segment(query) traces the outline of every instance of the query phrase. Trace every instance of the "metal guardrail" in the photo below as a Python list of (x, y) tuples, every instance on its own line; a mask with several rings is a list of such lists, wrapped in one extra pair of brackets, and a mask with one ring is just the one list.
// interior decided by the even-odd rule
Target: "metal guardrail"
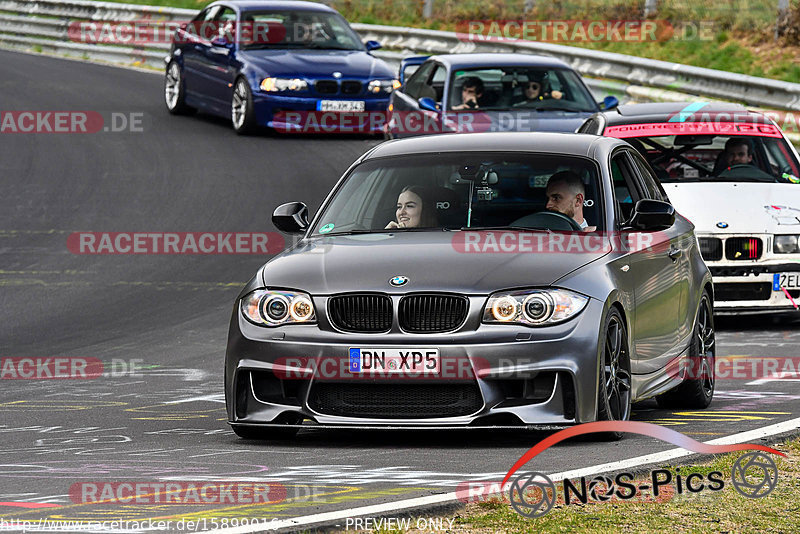
[[(506, 52), (550, 55), (563, 60), (584, 75), (624, 82), (629, 85), (668, 90), (672, 94), (700, 95), (778, 110), (800, 111), (800, 84), (792, 83), (625, 55), (554, 44), (528, 41), (479, 41), (451, 32), (376, 25), (352, 24), (353, 28), (365, 38), (380, 41), (387, 49), (402, 50), (404, 54), (478, 52)], [(162, 58), (169, 45), (165, 43), (128, 47), (83, 43), (70, 41), (67, 33), (69, 21), (87, 20), (102, 21), (126, 21), (143, 20), (162, 21), (189, 20), (197, 13), (193, 10), (81, 0), (0, 0), (0, 46), (47, 51), (52, 53), (136, 65), (163, 67)], [(399, 57), (398, 53), (386, 52), (377, 54), (395, 64)]]

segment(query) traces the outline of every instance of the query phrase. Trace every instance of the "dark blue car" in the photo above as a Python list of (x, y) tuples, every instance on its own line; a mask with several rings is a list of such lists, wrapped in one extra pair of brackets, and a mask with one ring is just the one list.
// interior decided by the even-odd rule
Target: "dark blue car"
[[(400, 85), (394, 73), (385, 62), (369, 54), (381, 45), (374, 41), (362, 42), (343, 17), (327, 6), (311, 2), (289, 1), (223, 0), (209, 5), (190, 22), (176, 30), (169, 55), (166, 59), (165, 99), (168, 110), (174, 114), (202, 111), (231, 118), (235, 132), (245, 134), (263, 126), (284, 130), (297, 129), (296, 116), (311, 113), (360, 113), (380, 115), (386, 111), (391, 91)], [(381, 123), (372, 126), (376, 133), (381, 132)]]
[[(528, 54), (494, 53), (454, 54), (407, 58), (401, 65), (399, 76), (403, 86), (391, 95), (390, 120), (386, 130), (389, 137), (402, 137), (431, 133), (509, 131), (538, 131), (573, 132), (590, 116), (598, 110), (612, 108), (618, 105), (617, 97), (609, 96), (597, 103), (578, 73), (567, 64), (555, 58)], [(411, 67), (419, 67), (411, 74)]]

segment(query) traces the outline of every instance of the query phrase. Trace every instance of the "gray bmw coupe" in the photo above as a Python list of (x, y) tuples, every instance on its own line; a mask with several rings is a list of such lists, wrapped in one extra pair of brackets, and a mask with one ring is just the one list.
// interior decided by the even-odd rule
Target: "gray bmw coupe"
[(405, 428), (503, 427), (555, 427), (598, 420), (629, 420), (632, 402), (655, 396), (662, 406), (707, 407), (713, 398), (715, 349), (711, 276), (700, 255), (692, 223), (675, 212), (648, 164), (623, 140), (586, 135), (530, 133), (494, 133), (420, 137), (383, 143), (359, 158), (336, 185), (310, 223), (306, 205), (297, 201), (279, 206), (271, 218), (278, 230), (303, 235), (296, 244), (264, 265), (238, 296), (231, 319), (225, 366), (226, 403), (229, 422), (239, 437), (272, 439), (292, 437), (303, 426)]

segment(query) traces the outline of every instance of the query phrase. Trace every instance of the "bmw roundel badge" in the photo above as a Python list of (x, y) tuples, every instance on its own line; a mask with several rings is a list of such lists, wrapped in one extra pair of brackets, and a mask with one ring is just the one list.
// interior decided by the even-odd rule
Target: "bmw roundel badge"
[(409, 280), (406, 276), (395, 276), (389, 280), (389, 283), (393, 286), (398, 287), (403, 286), (407, 284)]
[(716, 224), (717, 227), (723, 229), (728, 228), (728, 226), (729, 226), (727, 222), (721, 221)]

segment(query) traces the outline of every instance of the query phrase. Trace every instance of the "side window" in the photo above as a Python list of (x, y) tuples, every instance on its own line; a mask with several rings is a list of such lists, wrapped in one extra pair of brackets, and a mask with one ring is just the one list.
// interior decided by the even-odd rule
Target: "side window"
[(444, 84), (446, 77), (446, 71), (445, 67), (441, 65), (437, 65), (433, 74), (423, 87), (423, 94), (420, 96), (428, 96), (441, 104), (444, 91)]
[(227, 37), (230, 42), (236, 42), (235, 28), (236, 14), (232, 8), (228, 7), (222, 7), (217, 14), (216, 19), (219, 22), (216, 36)]
[(642, 159), (642, 158), (632, 154), (632, 157), (634, 164), (638, 170), (645, 189), (646, 196), (651, 199), (660, 200), (667, 200), (665, 192), (649, 167)]
[(623, 151), (619, 151), (612, 156), (610, 167), (615, 200), (619, 217), (619, 222), (624, 222), (630, 219), (635, 205), (642, 197), (636, 185), (635, 173), (632, 168), (628, 155)]
[(236, 18), (236, 12), (231, 8), (227, 7), (223, 7), (215, 19), (224, 22), (235, 22)]
[(426, 62), (416, 70), (406, 84), (406, 86), (403, 91), (412, 99), (417, 100), (422, 97), (418, 94), (421, 92), (423, 84), (427, 81), (431, 72), (436, 65), (432, 62)]

